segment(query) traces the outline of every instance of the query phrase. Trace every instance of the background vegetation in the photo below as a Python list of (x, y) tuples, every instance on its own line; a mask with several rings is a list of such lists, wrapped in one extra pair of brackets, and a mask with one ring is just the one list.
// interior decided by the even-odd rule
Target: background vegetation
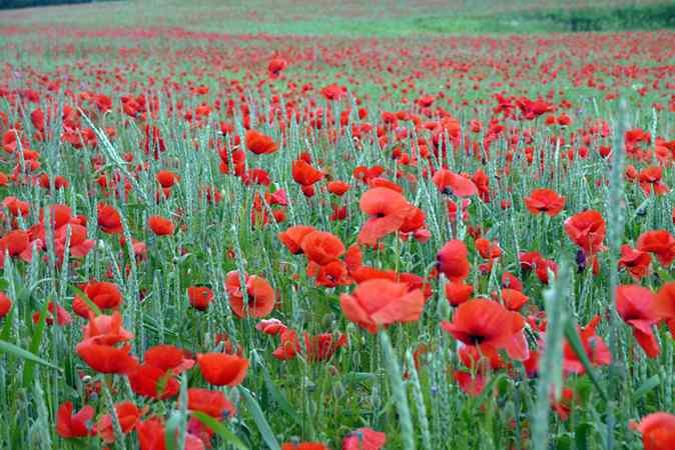
[(315, 6), (309, 9), (304, 2), (259, 0), (241, 2), (206, 0), (195, 2), (164, 0), (94, 2), (82, 0), (0, 0), (0, 9), (33, 7), (72, 3), (92, 3), (75, 10), (64, 7), (50, 7), (47, 14), (28, 9), (0, 14), (0, 23), (7, 26), (22, 25), (73, 25), (93, 27), (110, 26), (179, 26), (191, 30), (242, 33), (362, 35), (404, 35), (420, 33), (454, 33), (584, 31), (609, 31), (675, 28), (675, 3), (658, 0), (633, 1), (629, 0), (596, 1), (592, 0), (561, 1), (557, 0), (532, 1), (456, 0), (385, 0), (374, 2), (319, 0), (311, 3)]

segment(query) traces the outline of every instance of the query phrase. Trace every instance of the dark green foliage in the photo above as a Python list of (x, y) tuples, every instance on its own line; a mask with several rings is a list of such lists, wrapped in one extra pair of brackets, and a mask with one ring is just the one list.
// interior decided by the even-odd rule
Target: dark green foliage
[(0, 9), (11, 9), (24, 8), (45, 6), (70, 4), (93, 3), (98, 0), (0, 0)]
[(557, 29), (576, 32), (595, 31), (635, 30), (644, 29), (675, 28), (675, 3), (666, 3), (651, 5), (637, 5), (609, 8), (586, 8), (563, 10), (543, 10), (535, 12), (522, 13), (521, 17), (525, 22), (532, 21), (539, 21), (548, 22)]

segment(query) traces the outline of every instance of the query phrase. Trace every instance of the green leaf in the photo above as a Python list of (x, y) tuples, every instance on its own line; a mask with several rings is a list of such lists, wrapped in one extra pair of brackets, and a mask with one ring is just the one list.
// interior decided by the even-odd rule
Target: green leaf
[(633, 395), (633, 400), (636, 401), (640, 399), (646, 395), (652, 390), (660, 384), (660, 378), (658, 374), (651, 377), (644, 382), (638, 389), (636, 389)]
[(267, 446), (272, 450), (280, 450), (280, 446), (269, 425), (258, 403), (252, 395), (249, 390), (242, 386), (239, 386), (239, 390), (243, 397), (248, 408), (251, 413), (261, 435)]
[(588, 440), (590, 432), (593, 430), (593, 426), (588, 423), (583, 423), (578, 425), (575, 429), (574, 438), (575, 436), (575, 445), (577, 450), (588, 450)]
[(557, 440), (555, 449), (558, 450), (572, 450), (572, 440), (570, 436), (568, 435), (563, 435)]
[(475, 404), (480, 405), (484, 404), (487, 400), (489, 396), (493, 395), (493, 388), (501, 384), (507, 377), (504, 373), (500, 373), (493, 376), (486, 384), (481, 393), (479, 397), (476, 397), (476, 401)]
[[(36, 354), (39, 350), (40, 345), (46, 324), (46, 319), (48, 312), (49, 301), (45, 301), (41, 309), (38, 323), (35, 327), (31, 340), (30, 346), (28, 351), (32, 354)], [(32, 384), (34, 367), (34, 362), (27, 361), (24, 366), (23, 377), (23, 384), (25, 388)]]
[(19, 289), (16, 295), (16, 302), (17, 304), (21, 304), (28, 303), (30, 300), (31, 294), (31, 290), (27, 287), (24, 286)]
[(255, 359), (262, 370), (266, 387), (275, 403), (299, 425), (303, 425), (301, 419), (288, 400), (278, 388), (272, 380), (268, 370), (256, 352), (255, 355)]
[(6, 353), (22, 359), (36, 363), (57, 370), (61, 372), (62, 369), (28, 351), (21, 348), (4, 340), (0, 340), (0, 353)]
[(248, 450), (248, 447), (230, 430), (222, 423), (216, 420), (210, 416), (202, 412), (193, 412), (192, 415), (204, 425), (212, 430), (222, 438), (226, 442), (241, 450)]
[(368, 383), (376, 381), (377, 378), (375, 374), (368, 372), (350, 372), (343, 377), (343, 381), (345, 384), (349, 384)]
[(13, 315), (16, 308), (14, 305), (9, 312), (5, 317), (4, 320), (4, 324), (0, 333), (0, 340), (5, 340), (5, 341), (9, 339), (11, 331), (11, 326), (13, 318), (12, 315)]

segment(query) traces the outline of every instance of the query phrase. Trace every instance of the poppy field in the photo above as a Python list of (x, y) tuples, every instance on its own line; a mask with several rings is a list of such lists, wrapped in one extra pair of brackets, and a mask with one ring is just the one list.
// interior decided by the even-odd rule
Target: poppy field
[(376, 14), (357, 3), (307, 5), (290, 1), (253, 7), (187, 7), (155, 0), (142, 7), (121, 2), (0, 12), (0, 449), (284, 450), (477, 449), (675, 449), (675, 32), (667, 30), (596, 33), (468, 34), (416, 33), (404, 11), (434, 12), (435, 1), (383, 2)]

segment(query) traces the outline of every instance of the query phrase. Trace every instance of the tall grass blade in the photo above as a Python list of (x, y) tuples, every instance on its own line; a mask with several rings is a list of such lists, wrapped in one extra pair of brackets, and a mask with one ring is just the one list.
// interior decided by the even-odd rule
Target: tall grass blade
[(32, 353), (6, 341), (0, 339), (0, 353), (3, 353), (11, 355), (27, 361), (33, 362), (53, 369), (61, 372), (63, 370), (61, 368), (39, 357)]
[(252, 395), (249, 390), (242, 386), (239, 386), (239, 391), (243, 397), (248, 409), (252, 416), (259, 430), (266, 445), (272, 450), (280, 450), (280, 445), (271, 428), (263, 412), (258, 403)]

